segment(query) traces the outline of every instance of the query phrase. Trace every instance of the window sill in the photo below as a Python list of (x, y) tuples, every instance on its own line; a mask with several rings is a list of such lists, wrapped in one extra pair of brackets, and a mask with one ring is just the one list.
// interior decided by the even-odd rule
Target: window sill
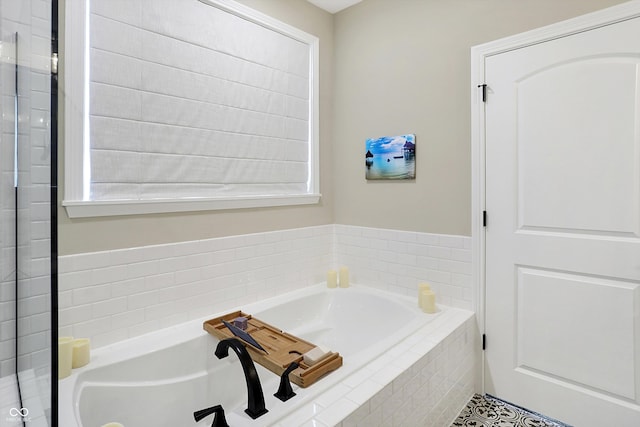
[(249, 208), (255, 208), (315, 204), (319, 202), (321, 194), (305, 194), (301, 195), (254, 196), (227, 198), (164, 199), (148, 200), (118, 200), (96, 201), (81, 201), (65, 200), (61, 203), (65, 208), (70, 218), (77, 218), (164, 213), (215, 210), (223, 210)]

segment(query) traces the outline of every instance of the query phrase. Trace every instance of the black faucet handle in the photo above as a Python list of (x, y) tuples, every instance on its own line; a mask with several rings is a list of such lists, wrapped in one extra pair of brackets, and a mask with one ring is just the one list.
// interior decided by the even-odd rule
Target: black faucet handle
[(299, 367), (299, 364), (293, 361), (286, 369), (281, 376), (280, 383), (278, 391), (273, 395), (282, 401), (286, 401), (295, 396), (297, 394), (293, 390), (289, 378), (289, 374), (295, 369)]
[(224, 410), (220, 404), (215, 406), (197, 411), (194, 412), (194, 418), (197, 423), (208, 415), (215, 414), (211, 427), (229, 427), (224, 414)]

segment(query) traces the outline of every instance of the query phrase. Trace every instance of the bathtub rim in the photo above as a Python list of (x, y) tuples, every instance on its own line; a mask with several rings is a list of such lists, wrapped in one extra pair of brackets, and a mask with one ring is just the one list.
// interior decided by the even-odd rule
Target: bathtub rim
[[(90, 363), (84, 367), (73, 370), (71, 376), (58, 381), (59, 395), (58, 402), (60, 419), (68, 427), (79, 427), (79, 395), (85, 373), (96, 369), (169, 348), (194, 339), (209, 335), (201, 326), (204, 321), (229, 312), (247, 309), (254, 313), (304, 297), (327, 292), (362, 292), (396, 300), (418, 316), (409, 325), (415, 325), (420, 329), (431, 323), (443, 313), (453, 309), (438, 304), (438, 312), (431, 314), (424, 313), (418, 308), (417, 299), (378, 288), (364, 285), (352, 285), (348, 288), (327, 288), (324, 282), (291, 291), (256, 302), (249, 302), (212, 314), (137, 336), (92, 350)], [(277, 412), (286, 418), (313, 399), (317, 395), (325, 392), (331, 387), (355, 374), (363, 367), (357, 365), (357, 359), (346, 363), (356, 363), (342, 378), (327, 376), (323, 387), (317, 388), (318, 392), (304, 396), (298, 404)], [(393, 337), (394, 344), (408, 340), (412, 333), (408, 332), (399, 338), (392, 335), (373, 347), (390, 347), (385, 343)], [(377, 352), (372, 361), (382, 358), (384, 353)], [(231, 407), (229, 415), (233, 414)]]
[[(91, 350), (91, 359), (89, 364), (81, 368), (73, 369), (72, 374), (67, 378), (60, 380), (60, 383), (72, 381), (84, 372), (167, 348), (190, 340), (208, 334), (201, 326), (205, 321), (231, 312), (245, 310), (250, 306), (252, 312), (258, 312), (274, 306), (274, 302), (281, 304), (306, 296), (310, 296), (324, 291), (329, 292), (341, 292), (353, 290), (357, 292), (363, 291), (381, 296), (394, 298), (399, 300), (404, 304), (411, 304), (415, 303), (415, 307), (406, 307), (421, 315), (434, 318), (449, 307), (438, 304), (438, 312), (431, 314), (424, 313), (417, 307), (417, 299), (387, 291), (363, 285), (352, 285), (348, 288), (340, 288), (330, 289), (321, 283), (292, 291), (260, 301), (242, 304), (209, 315), (203, 316), (164, 328), (153, 331), (100, 347)], [(161, 339), (170, 337), (173, 341), (169, 344)], [(193, 328), (193, 324), (199, 324), (200, 328)], [(135, 342), (137, 346), (130, 346)]]

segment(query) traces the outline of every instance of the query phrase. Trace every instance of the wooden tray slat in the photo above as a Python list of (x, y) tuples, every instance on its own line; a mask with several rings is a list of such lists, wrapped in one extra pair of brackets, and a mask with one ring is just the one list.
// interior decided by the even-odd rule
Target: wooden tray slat
[(339, 368), (342, 364), (342, 358), (337, 352), (333, 352), (316, 364), (309, 366), (304, 363), (302, 355), (317, 346), (309, 342), (287, 333), (269, 324), (240, 311), (235, 311), (204, 322), (203, 327), (206, 331), (219, 339), (224, 339), (234, 337), (233, 333), (223, 324), (222, 320), (232, 323), (235, 318), (244, 317), (248, 319), (248, 326), (246, 330), (266, 351), (266, 353), (239, 339), (245, 346), (253, 360), (276, 374), (280, 376), (292, 362), (296, 362), (300, 365), (290, 375), (290, 380), (299, 386), (304, 388), (314, 383), (323, 376)]

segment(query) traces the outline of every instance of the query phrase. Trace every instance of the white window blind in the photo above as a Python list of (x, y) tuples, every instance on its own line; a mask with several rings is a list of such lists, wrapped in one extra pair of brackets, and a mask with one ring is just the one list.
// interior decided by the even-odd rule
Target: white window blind
[(317, 194), (317, 83), (314, 71), (317, 67), (317, 39), (227, 0), (91, 0), (85, 14), (88, 24), (85, 53), (88, 59), (84, 74), (88, 96), (84, 111), (83, 202), (113, 202), (189, 199), (276, 198)]

